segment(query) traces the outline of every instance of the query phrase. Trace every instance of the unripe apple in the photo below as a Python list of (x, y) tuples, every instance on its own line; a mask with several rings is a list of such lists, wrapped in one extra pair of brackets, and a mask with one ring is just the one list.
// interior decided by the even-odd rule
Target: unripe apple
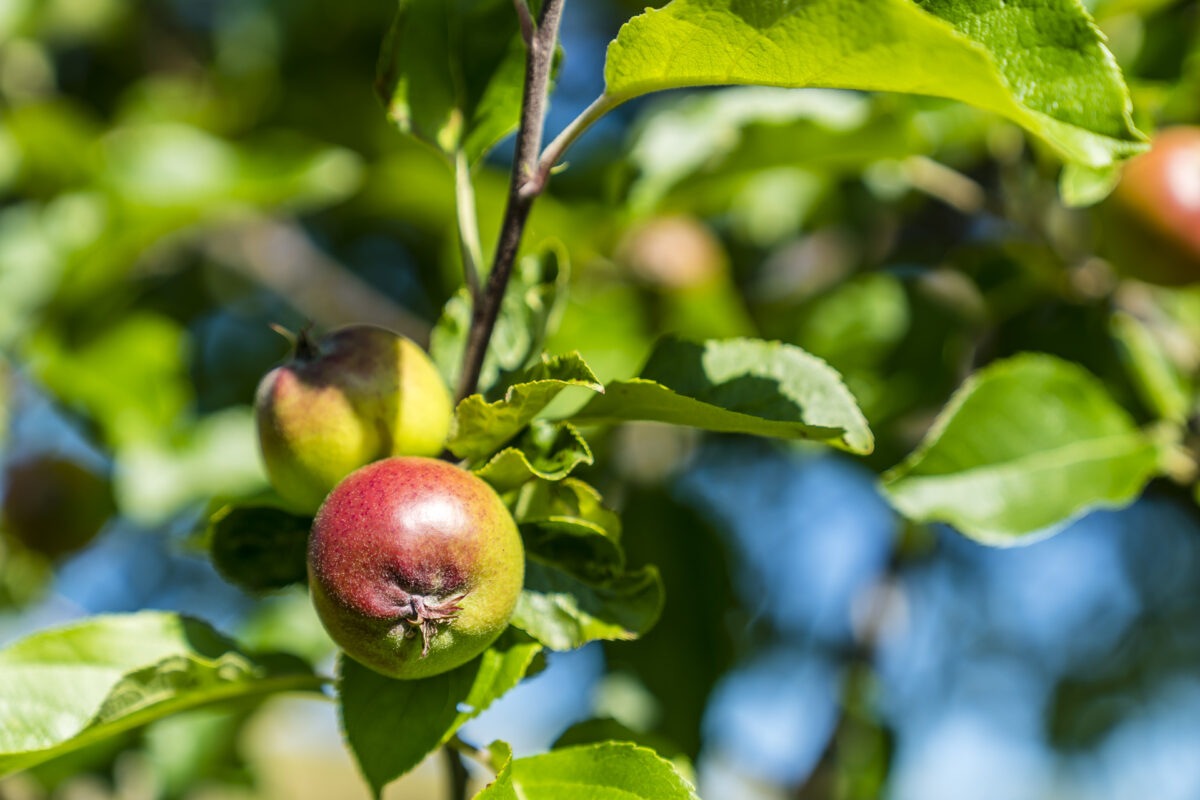
[(1200, 282), (1200, 127), (1181, 126), (1162, 129), (1154, 138), (1151, 150), (1134, 158), (1125, 166), (1121, 180), (1112, 196), (1101, 209), (1101, 236), (1108, 256), (1123, 274), (1166, 286)]
[(260, 443), (269, 478), (278, 493), (298, 511), (313, 513), (336, 483), (355, 469), (376, 460), (397, 455), (435, 456), (441, 452), (449, 432), (453, 410), (449, 390), (425, 352), (411, 340), (382, 328), (360, 325), (338, 329), (315, 343), (302, 332), (291, 360), (264, 376), (256, 393), (256, 413)]
[(116, 509), (110, 482), (66, 458), (43, 455), (13, 463), (6, 471), (6, 487), (3, 504), (3, 527), (20, 542), (30, 549), (52, 557), (58, 557), (81, 549), (91, 541)]
[(642, 223), (627, 233), (617, 248), (617, 259), (640, 281), (652, 287), (670, 291), (689, 290), (713, 284), (727, 271), (726, 256), (719, 241), (709, 228), (698, 220), (687, 216), (664, 216)]
[(421, 678), (444, 672), (465, 663), (486, 649), (506, 628), (522, 589), (524, 577), (524, 552), (518, 529), (503, 502), (486, 482), (453, 464), (430, 458), (396, 457), (373, 463), (352, 473), (332, 491), (318, 511), (310, 536), (308, 554), (309, 581), (314, 604), (327, 631), (349, 656), (382, 674), (401, 679)]

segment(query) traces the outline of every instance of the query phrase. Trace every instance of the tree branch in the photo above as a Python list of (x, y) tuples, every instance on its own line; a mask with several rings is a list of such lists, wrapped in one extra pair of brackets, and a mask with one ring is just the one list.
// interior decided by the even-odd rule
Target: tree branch
[(567, 149), (600, 118), (622, 102), (602, 94), (570, 123), (563, 130), (546, 148), (541, 155), (534, 173), (521, 189), (523, 193), (535, 197), (544, 190), (553, 171)]
[(217, 262), (250, 278), (277, 293), (303, 315), (325, 327), (362, 323), (378, 325), (395, 331), (424, 344), (428, 342), (430, 331), (428, 323), (394, 303), (333, 258), (320, 250), (297, 224), (258, 216), (248, 222), (219, 227), (203, 241), (204, 251)]
[(527, 0), (513, 0), (514, 4), (520, 23), (523, 41), (528, 47), (532, 41), (534, 32), (536, 26), (532, 17)]
[(535, 29), (528, 43), (522, 106), (507, 203), (493, 262), (482, 296), (474, 305), (471, 328), (468, 334), (458, 395), (460, 399), (474, 392), (507, 285), (518, 253), (521, 239), (536, 192), (524, 192), (525, 184), (536, 174), (542, 142), (550, 78), (564, 0), (545, 0)]
[(442, 752), (447, 765), (449, 780), (448, 784), (450, 800), (468, 800), (469, 794), (468, 781), (469, 777), (461, 756), (457, 750), (445, 746)]

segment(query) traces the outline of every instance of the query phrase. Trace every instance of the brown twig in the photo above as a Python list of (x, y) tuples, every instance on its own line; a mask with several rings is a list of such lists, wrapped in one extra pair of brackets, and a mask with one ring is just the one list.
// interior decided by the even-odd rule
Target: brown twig
[(536, 192), (526, 191), (526, 183), (537, 174), (548, 98), (548, 90), (564, 0), (545, 0), (538, 20), (528, 40), (523, 98), (507, 204), (491, 270), (481, 296), (474, 306), (471, 328), (468, 334), (458, 395), (460, 399), (474, 392), (507, 285), (517, 256), (523, 232), (534, 200), (544, 186), (544, 180)]
[(444, 747), (442, 751), (446, 762), (449, 776), (449, 800), (465, 800), (469, 797), (468, 774), (462, 757), (458, 751), (449, 747)]
[(397, 305), (317, 247), (298, 225), (267, 218), (257, 218), (245, 223), (220, 228), (206, 239), (205, 252), (219, 263), (246, 276), (277, 293), (303, 315), (327, 328), (356, 323), (374, 324), (396, 331), (423, 344), (429, 340), (429, 324)]

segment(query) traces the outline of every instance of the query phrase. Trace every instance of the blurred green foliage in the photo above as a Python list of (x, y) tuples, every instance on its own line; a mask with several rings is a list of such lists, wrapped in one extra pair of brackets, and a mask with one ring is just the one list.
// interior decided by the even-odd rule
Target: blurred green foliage
[[(21, 427), (45, 400), (112, 470), (120, 518), (162, 532), (189, 525), (212, 497), (252, 496), (264, 487), (249, 409), (255, 382), (287, 349), (268, 326), (376, 321), (423, 340), (461, 284), (451, 169), (435, 149), (394, 130), (370, 84), (395, 5), (371, 0), (225, 0), (0, 0), (0, 444), (13, 422), (6, 462), (43, 444)], [(663, 332), (698, 338), (755, 335), (799, 345), (839, 369), (870, 422), (878, 447), (865, 463), (880, 473), (909, 453), (965, 375), (1000, 357), (1031, 350), (1066, 357), (1091, 371), (1135, 420), (1194, 420), (1200, 355), (1200, 289), (1139, 283), (1136, 251), (1111, 246), (1113, 208), (1067, 209), (1058, 196), (1059, 163), (1045, 147), (998, 118), (943, 99), (755, 88), (673, 94), (629, 105), (586, 140), (535, 208), (525, 240), (529, 302), (517, 311), (548, 325), (546, 350), (581, 352), (602, 382), (635, 376)], [(631, 567), (659, 563), (668, 595), (659, 626), (638, 643), (607, 642), (608, 669), (648, 689), (658, 708), (641, 734), (698, 755), (704, 702), (720, 678), (771, 635), (748, 625), (720, 532), (671, 494), (670, 483), (695, 447), (687, 434), (618, 432), (592, 441), (597, 459), (579, 473), (621, 507)], [(1089, 3), (1132, 87), (1137, 121), (1144, 128), (1200, 122), (1200, 9), (1196, 2), (1096, 0)], [(1111, 701), (1195, 663), (1168, 649), (1161, 629), (1139, 630), (1129, 649), (1159, 654), (1163, 667), (1131, 655), (1059, 685), (1048, 727), (1064, 747), (1084, 746), (1120, 714)], [(179, 796), (202, 777), (236, 783), (246, 777), (229, 743), (245, 714), (192, 714), (118, 743), (145, 751), (162, 777), (164, 796)], [(848, 677), (834, 754), (820, 762), (829, 797), (870, 797), (886, 779), (892, 743), (866, 698), (870, 682), (861, 666)], [(259, 601), (243, 627), (254, 647), (292, 649), (316, 660), (331, 651), (301, 594), (282, 594)], [(0, 606), (21, 610), (43, 596), (54, 570), (7, 534), (0, 541)], [(504, 159), (494, 156), (474, 174), (485, 254), (493, 247), (507, 186)], [(574, 32), (565, 56), (600, 74), (594, 52), (642, 2), (596, 3), (613, 30)], [(85, 751), (38, 774), (47, 787), (75, 772), (110, 767), (119, 748)], [(540, 342), (515, 341), (490, 378), (523, 363)], [(555, 102), (580, 106), (589, 99), (567, 83)], [(1194, 424), (1178, 447), (1196, 449)], [(532, 255), (554, 252), (555, 270)]]

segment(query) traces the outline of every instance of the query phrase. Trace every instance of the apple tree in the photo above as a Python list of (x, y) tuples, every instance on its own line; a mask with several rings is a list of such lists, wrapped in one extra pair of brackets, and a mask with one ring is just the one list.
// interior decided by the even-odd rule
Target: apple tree
[[(477, 798), (694, 798), (699, 706), (722, 670), (722, 615), (731, 603), (719, 552), (668, 538), (704, 526), (666, 499), (644, 504), (638, 481), (700, 440), (753, 440), (788, 451), (837, 451), (872, 470), (898, 521), (896, 555), (943, 525), (987, 547), (1039, 543), (1093, 511), (1132, 505), (1153, 481), (1189, 492), (1198, 479), (1195, 418), (1200, 304), (1183, 286), (1200, 280), (1200, 133), (1182, 124), (1152, 139), (1138, 128), (1200, 119), (1196, 76), (1134, 100), (1118, 63), (1140, 67), (1120, 33), (1134, 11), (1068, 0), (676, 0), (622, 17), (596, 75), (579, 73), (566, 32), (575, 7), (560, 0), (401, 0), (350, 38), (338, 24), (341, 8), (298, 3), (279, 19), (306, 18), (302, 60), (282, 52), (289, 29), (253, 10), (233, 10), (203, 81), (174, 66), (96, 110), (49, 100), (39, 77), (61, 60), (63, 85), (103, 99), (121, 79), (112, 47), (76, 78), (54, 37), (83, 36), (48, 10), (0, 10), (3, 82), (15, 102), (0, 120), (0, 186), (21, 200), (0, 210), (0, 411), (46, 401), (68, 418), (104, 462), (90, 469), (44, 453), (12, 458), (6, 468), (0, 600), (25, 608), (114, 513), (151, 528), (181, 528), (226, 581), (253, 597), (311, 597), (338, 657), (279, 626), (268, 635), (228, 635), (198, 616), (150, 609), (90, 616), (29, 632), (0, 651), (0, 775), (41, 769), (127, 742), (150, 723), (206, 707), (247, 709), (281, 692), (335, 702), (345, 743), (374, 796), (440, 750), (455, 798), (469, 796), (464, 761), (485, 778)], [(516, 757), (506, 741), (471, 741), (460, 729), (563, 652), (613, 642), (651, 687), (698, 685), (677, 708), (678, 742), (597, 719), (573, 729), (547, 752)], [(402, 283), (394, 249), (354, 271), (326, 254), (365, 228), (406, 240), (425, 263), (430, 293)], [(600, 87), (576, 116), (555, 125), (549, 99), (571, 84)], [(243, 329), (193, 308), (199, 296), (254, 306)], [(346, 52), (381, 43), (377, 66), (326, 54), (321, 41), (346, 35)], [(92, 21), (119, 42), (141, 12), (109, 10)], [(609, 123), (635, 120), (626, 138), (585, 155)], [(274, 301), (245, 300), (247, 285), (267, 288)], [(241, 45), (240, 36), (278, 48), (274, 55)], [(886, 265), (934, 264), (919, 275)], [(381, 106), (358, 102), (372, 84)], [(206, 331), (190, 363), (180, 357)]]

